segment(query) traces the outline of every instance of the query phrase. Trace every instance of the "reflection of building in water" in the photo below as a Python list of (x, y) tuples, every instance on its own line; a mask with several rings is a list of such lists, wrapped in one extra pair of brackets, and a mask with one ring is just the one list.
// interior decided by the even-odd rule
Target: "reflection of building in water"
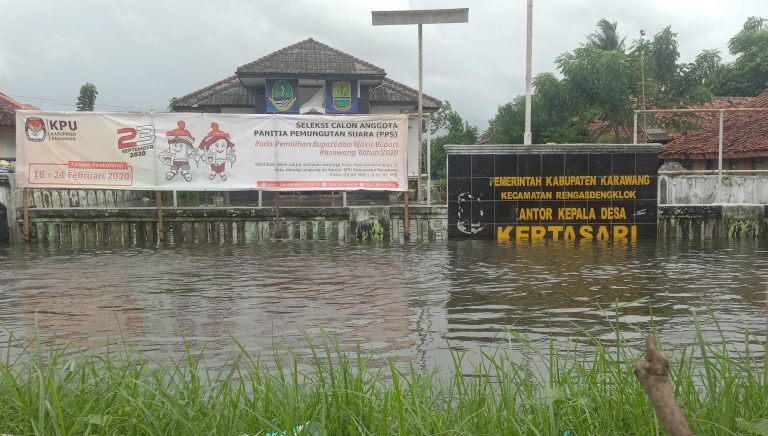
[[(534, 339), (555, 336), (570, 336), (589, 331), (594, 334), (611, 328), (605, 317), (611, 316), (613, 304), (617, 301), (624, 303), (652, 296), (656, 289), (649, 285), (653, 283), (655, 274), (650, 267), (645, 282), (639, 283), (631, 264), (646, 265), (653, 261), (651, 246), (638, 250), (637, 244), (621, 243), (566, 242), (545, 240), (518, 244), (492, 244), (482, 241), (486, 255), (479, 257), (477, 247), (453, 250), (447, 270), (453, 281), (446, 305), (449, 337), (458, 343), (493, 341), (507, 327), (526, 332)], [(645, 302), (622, 309), (622, 315), (635, 315), (637, 321), (649, 320), (649, 302)]]
[[(407, 354), (414, 348), (411, 336), (411, 320), (415, 313), (410, 307), (407, 293), (408, 285), (401, 276), (401, 265), (394, 261), (372, 263), (369, 256), (350, 253), (345, 264), (331, 264), (327, 262), (307, 262), (300, 267), (292, 266), (270, 271), (262, 280), (280, 279), (279, 286), (262, 289), (248, 296), (246, 303), (233, 311), (230, 315), (238, 326), (247, 326), (245, 331), (234, 335), (255, 349), (267, 349), (274, 345), (302, 350), (307, 349), (306, 336), (317, 344), (322, 341), (322, 331), (346, 345), (352, 345), (359, 342), (363, 350), (375, 350), (397, 355)], [(385, 272), (368, 272), (369, 268), (384, 268)]]

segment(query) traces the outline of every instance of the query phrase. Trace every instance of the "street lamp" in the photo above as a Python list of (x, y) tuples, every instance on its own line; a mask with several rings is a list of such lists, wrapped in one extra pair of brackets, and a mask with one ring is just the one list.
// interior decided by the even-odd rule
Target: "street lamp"
[[(421, 202), (421, 177), (423, 154), (422, 150), (423, 126), (423, 67), (422, 24), (468, 23), (468, 8), (452, 9), (409, 10), (393, 11), (372, 11), (372, 25), (418, 25), (418, 52), (419, 74), (418, 101), (418, 141), (417, 202)], [(405, 201), (406, 218), (408, 211), (408, 195), (406, 189)], [(408, 228), (404, 233), (408, 236)]]

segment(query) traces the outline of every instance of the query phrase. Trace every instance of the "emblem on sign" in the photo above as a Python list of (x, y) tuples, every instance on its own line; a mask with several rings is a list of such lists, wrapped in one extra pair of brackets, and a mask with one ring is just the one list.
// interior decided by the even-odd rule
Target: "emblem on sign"
[(43, 119), (35, 117), (28, 117), (25, 123), (25, 133), (26, 137), (29, 141), (38, 142), (43, 141), (46, 137), (46, 132), (45, 123)]

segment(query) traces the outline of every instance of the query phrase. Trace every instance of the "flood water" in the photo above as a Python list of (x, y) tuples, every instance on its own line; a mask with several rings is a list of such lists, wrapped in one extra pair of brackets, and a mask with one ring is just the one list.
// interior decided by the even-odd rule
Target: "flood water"
[[(56, 333), (60, 341), (70, 341), (74, 347), (99, 350), (123, 342), (157, 356), (180, 351), (183, 336), (194, 346), (206, 345), (208, 358), (219, 359), (235, 349), (232, 337), (253, 353), (269, 352), (274, 345), (307, 351), (306, 335), (317, 338), (323, 329), (346, 343), (359, 342), (363, 347), (397, 359), (412, 359), (423, 365), (446, 364), (448, 347), (473, 353), (505, 343), (509, 327), (542, 344), (551, 336), (559, 338), (593, 336), (610, 340), (613, 336), (611, 322), (617, 321), (629, 339), (640, 338), (653, 322), (663, 341), (674, 346), (694, 340), (693, 310), (705, 317), (709, 306), (729, 339), (742, 340), (746, 328), (764, 338), (766, 323), (766, 284), (768, 280), (768, 247), (766, 242), (642, 242), (634, 244), (544, 242), (537, 244), (498, 244), (488, 241), (459, 241), (405, 244), (344, 244), (325, 241), (278, 241), (242, 246), (171, 246), (140, 249), (63, 249), (43, 247), (0, 247), (0, 325), (26, 341), (34, 336), (36, 322), (43, 337)], [(713, 335), (715, 324), (704, 319), (705, 329)], [(0, 333), (0, 341), (9, 338), (6, 330)]]

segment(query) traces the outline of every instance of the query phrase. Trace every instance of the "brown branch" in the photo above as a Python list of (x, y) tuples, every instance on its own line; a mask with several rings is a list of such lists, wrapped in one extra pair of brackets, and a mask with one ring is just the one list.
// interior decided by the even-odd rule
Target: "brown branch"
[(635, 364), (633, 372), (648, 395), (663, 423), (669, 436), (693, 436), (687, 421), (675, 399), (669, 380), (669, 362), (664, 352), (657, 348), (651, 335), (647, 335), (646, 340), (646, 360)]

